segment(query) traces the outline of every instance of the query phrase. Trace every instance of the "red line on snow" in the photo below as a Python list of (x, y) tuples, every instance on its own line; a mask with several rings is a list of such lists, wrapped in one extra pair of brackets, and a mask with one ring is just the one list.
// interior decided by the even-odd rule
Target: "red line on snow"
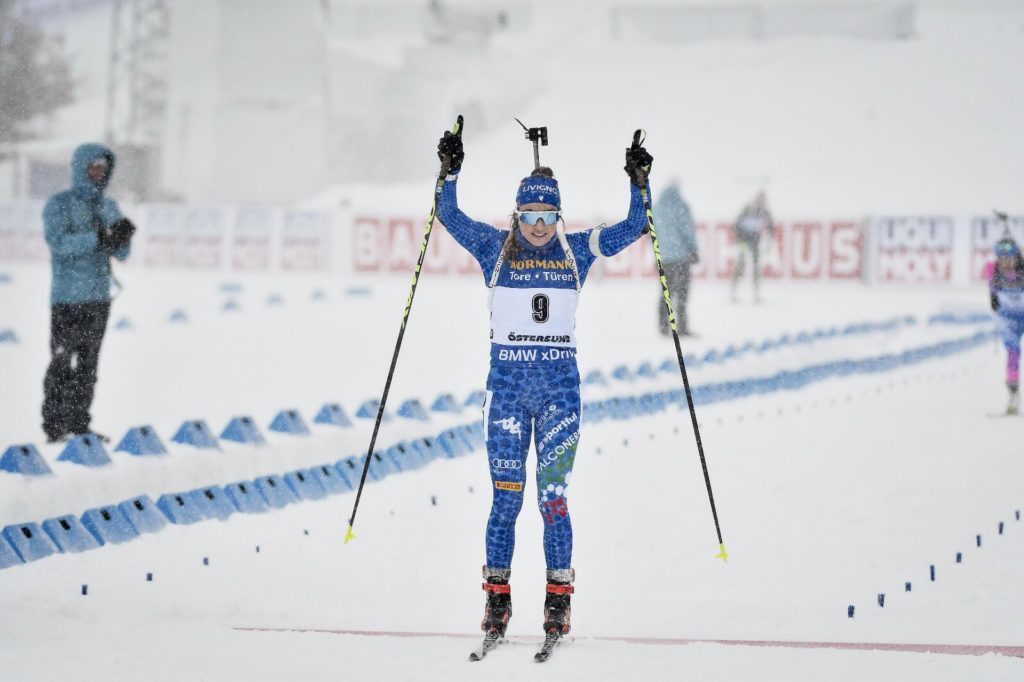
[[(975, 656), (993, 653), (1024, 659), (1024, 646), (1013, 646), (953, 644), (873, 643), (849, 642), (707, 639), (603, 636), (570, 637), (569, 641), (606, 641), (636, 644), (676, 646), (703, 643), (737, 646), (807, 649), (830, 649), (864, 651), (887, 651)], [(300, 628), (235, 627), (239, 631), (285, 633), (310, 633), (378, 637), (411, 638), (479, 639), (480, 635), (461, 633), (385, 631)], [(518, 635), (507, 638), (513, 641), (539, 641), (544, 638), (538, 636)]]

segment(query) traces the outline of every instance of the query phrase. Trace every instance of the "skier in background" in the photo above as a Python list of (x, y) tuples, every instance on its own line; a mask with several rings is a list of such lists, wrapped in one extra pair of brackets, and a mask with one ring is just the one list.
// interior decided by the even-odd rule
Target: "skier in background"
[(775, 239), (775, 230), (772, 217), (767, 208), (765, 194), (761, 190), (752, 202), (745, 207), (737, 219), (734, 227), (737, 246), (737, 261), (733, 272), (731, 284), (731, 301), (737, 301), (737, 291), (738, 283), (744, 272), (746, 256), (750, 252), (752, 264), (752, 273), (755, 301), (760, 303), (760, 239), (766, 232), (771, 239)]
[(490, 292), (491, 356), (483, 418), (494, 498), (486, 529), (486, 564), (483, 569), (486, 604), (482, 627), (489, 639), (503, 637), (511, 614), (510, 573), (515, 540), (515, 524), (524, 499), (531, 435), (536, 442), (538, 505), (543, 519), (547, 585), (543, 629), (549, 639), (570, 632), (570, 596), (573, 592), (572, 533), (566, 495), (580, 436), (580, 379), (576, 361), (575, 316), (579, 293), (590, 269), (599, 256), (613, 256), (638, 239), (646, 230), (646, 215), (638, 183), (648, 175), (653, 158), (639, 145), (627, 149), (625, 169), (631, 180), (631, 198), (627, 219), (615, 225), (565, 235), (558, 184), (551, 169), (539, 166), (519, 184), (509, 232), (470, 219), (457, 205), (457, 180), (464, 156), (461, 136), (446, 132), (437, 146), (440, 159), (450, 161), (449, 174), (438, 203), (438, 216), (454, 239), (477, 259)]
[(43, 211), (45, 237), (51, 252), (52, 275), (51, 292), (51, 360), (44, 379), (43, 428), (49, 442), (57, 442), (69, 436), (90, 432), (90, 410), (94, 395), (100, 349), (110, 311), (111, 257), (123, 261), (128, 257), (135, 228), (121, 213), (116, 203), (103, 195), (114, 170), (115, 156), (108, 148), (98, 144), (84, 144), (77, 148), (72, 157), (72, 188), (50, 197)]
[[(678, 179), (673, 178), (662, 192), (653, 208), (655, 222), (658, 227), (659, 247), (667, 284), (672, 300), (673, 309), (676, 315), (679, 334), (686, 336), (691, 336), (687, 307), (691, 278), (691, 267), (700, 261), (694, 223), (689, 206), (681, 194)], [(660, 288), (658, 299), (659, 330), (664, 336), (671, 332), (668, 318), (668, 311)]]
[(996, 262), (987, 264), (985, 274), (989, 284), (991, 310), (996, 311), (998, 331), (1007, 350), (1006, 382), (1009, 392), (1009, 398), (1006, 414), (1017, 414), (1019, 410), (1019, 372), (1021, 345), (1021, 338), (1024, 333), (1024, 259), (1017, 243), (1008, 235), (998, 241), (995, 246)]

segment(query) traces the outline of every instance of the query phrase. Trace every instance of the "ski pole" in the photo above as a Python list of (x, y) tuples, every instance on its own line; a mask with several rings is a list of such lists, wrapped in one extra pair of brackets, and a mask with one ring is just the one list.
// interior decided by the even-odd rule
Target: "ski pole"
[[(412, 282), (403, 313), (401, 325), (372, 433), (355, 500), (344, 540), (344, 544), (356, 538), (353, 532), (354, 522), (374, 451), (375, 443), (381, 423), (413, 301), (436, 215), (439, 196), (445, 184), (451, 159), (446, 157), (442, 162), (441, 168), (436, 181), (432, 206), (426, 225), (420, 252), (415, 268)], [(463, 117), (459, 114), (452, 130), (453, 134), (461, 136), (463, 128)]]
[[(640, 175), (640, 191), (643, 199), (647, 221), (653, 247), (663, 295), (667, 310), (678, 361), (703, 473), (720, 548), (720, 552), (714, 557), (727, 561), (728, 555), (724, 545), (705, 457), (690, 386), (679, 338), (674, 311), (661, 258), (660, 249), (647, 186), (647, 179), (642, 169)], [(640, 147), (642, 130), (636, 130), (633, 137), (633, 148)]]

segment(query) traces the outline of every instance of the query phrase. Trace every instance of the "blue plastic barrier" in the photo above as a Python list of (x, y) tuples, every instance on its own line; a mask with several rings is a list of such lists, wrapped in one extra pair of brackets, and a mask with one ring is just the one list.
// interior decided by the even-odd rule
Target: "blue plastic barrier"
[(267, 297), (266, 302), (267, 305), (283, 305), (284, 299), (282, 295), (278, 293), (272, 293)]
[(223, 488), (225, 495), (239, 512), (248, 513), (263, 513), (269, 510), (266, 500), (251, 481), (241, 481), (227, 485)]
[(101, 545), (109, 543), (117, 544), (129, 541), (138, 537), (139, 533), (119, 509), (115, 505), (90, 509), (83, 513), (81, 517), (82, 525), (98, 540)]
[(608, 384), (599, 370), (593, 370), (588, 373), (583, 380), (583, 384), (588, 385), (599, 385), (603, 386)]
[(171, 523), (178, 525), (186, 525), (195, 523), (205, 519), (201, 510), (187, 492), (161, 494), (156, 503), (157, 507)]
[(453, 395), (449, 393), (445, 393), (438, 396), (433, 402), (430, 409), (433, 411), (438, 412), (459, 413), (461, 408), (456, 401)]
[(6, 539), (0, 534), (0, 570), (8, 567), (23, 564), (24, 562), (15, 550)]
[(418, 399), (409, 399), (402, 403), (398, 410), (398, 414), (404, 418), (425, 421), (429, 421), (429, 416), (426, 410)]
[(5, 527), (2, 532), (3, 537), (9, 542), (22, 561), (26, 563), (47, 557), (59, 551), (47, 534), (43, 531), (37, 523), (31, 523), (13, 524)]
[[(372, 456), (372, 460), (370, 464), (370, 473), (376, 473), (375, 480), (379, 480), (391, 474), (400, 472), (397, 466), (390, 457), (386, 457), (381, 451), (375, 451)], [(362, 467), (365, 463), (366, 456), (364, 454), (359, 461), (359, 466)]]
[(217, 440), (204, 420), (191, 420), (183, 423), (179, 428), (172, 438), (173, 442), (189, 445), (200, 449), (219, 448)]
[(167, 519), (164, 515), (160, 513), (148, 495), (142, 495), (119, 503), (117, 507), (139, 533), (156, 533), (166, 527)]
[(152, 426), (144, 425), (131, 428), (116, 447), (114, 451), (124, 451), (134, 455), (157, 455), (166, 454), (167, 451)]
[(424, 465), (444, 454), (438, 452), (439, 449), (435, 439), (431, 437), (422, 437), (412, 440), (410, 444), (413, 449), (417, 451), (421, 461)]
[(240, 305), (237, 300), (233, 299), (227, 299), (223, 304), (221, 310), (224, 312), (231, 312), (240, 310)]
[(67, 461), (91, 467), (105, 466), (112, 462), (103, 445), (101, 439), (91, 434), (81, 434), (71, 439), (58, 458), (58, 461)]
[(349, 491), (351, 488), (346, 478), (342, 477), (334, 465), (320, 465), (310, 469), (309, 472), (329, 494), (337, 494)]
[(290, 409), (279, 412), (269, 426), (269, 430), (273, 431), (295, 435), (309, 435), (310, 431), (299, 413), (296, 410)]
[(16, 334), (13, 329), (4, 329), (0, 331), (0, 343), (18, 343), (18, 338)]
[(171, 312), (169, 319), (170, 322), (188, 322), (188, 316), (183, 309), (176, 309)]
[(51, 474), (52, 472), (34, 445), (29, 444), (9, 446), (0, 459), (0, 470), (32, 476)]
[[(357, 417), (368, 419), (375, 419), (380, 407), (380, 401), (375, 399), (371, 399), (366, 401), (357, 409), (356, 414)], [(385, 408), (382, 419), (384, 422), (388, 421), (392, 418)]]
[(276, 475), (271, 475), (258, 478), (253, 482), (256, 488), (264, 498), (270, 507), (281, 508), (285, 506), (299, 501), (299, 499), (291, 489)]
[(613, 369), (611, 373), (612, 377), (621, 381), (631, 381), (635, 378), (626, 365), (622, 365)]
[(327, 296), (325, 292), (321, 289), (317, 289), (312, 292), (310, 298), (314, 301), (321, 301), (326, 300)]
[(67, 514), (67, 516), (51, 518), (44, 521), (41, 526), (59, 550), (66, 553), (75, 553), (97, 548), (102, 544), (88, 531), (76, 517)]
[(462, 443), (453, 430), (448, 430), (437, 435), (437, 443), (446, 457), (450, 459), (462, 456), (466, 451)]
[(655, 371), (653, 367), (650, 362), (644, 362), (638, 367), (636, 371), (636, 375), (642, 377), (651, 378), (655, 376)]
[(482, 421), (475, 421), (462, 427), (466, 432), (473, 449), (486, 447), (486, 443)]
[(317, 478), (310, 474), (309, 470), (300, 469), (295, 471), (288, 472), (284, 474), (283, 479), (285, 483), (299, 499), (308, 500), (315, 500), (324, 498), (327, 494), (327, 490), (318, 482)]
[(231, 419), (220, 435), (220, 439), (246, 444), (261, 445), (265, 443), (265, 439), (253, 419), (247, 416), (238, 416)]
[[(357, 489), (360, 480), (362, 469), (359, 460), (354, 455), (340, 460), (334, 465), (338, 472), (345, 480), (351, 489)], [(372, 469), (367, 475), (376, 481), (375, 473)]]
[(422, 458), (420, 454), (420, 448), (414, 448), (412, 444), (408, 442), (400, 442), (387, 450), (386, 452), (396, 464), (400, 471), (414, 470), (422, 468), (426, 463)]
[(464, 407), (470, 407), (479, 409), (483, 406), (486, 396), (486, 392), (482, 390), (478, 390), (470, 393), (467, 397), (463, 404)]
[(323, 406), (313, 419), (315, 423), (335, 425), (342, 427), (351, 427), (352, 423), (340, 405), (336, 403), (328, 403)]
[(129, 318), (121, 318), (115, 325), (115, 329), (120, 330), (133, 330), (134, 326)]
[(390, 472), (400, 473), (404, 471), (413, 469), (413, 463), (408, 461), (403, 464), (403, 460), (407, 451), (403, 445), (403, 451), (399, 453), (398, 446), (392, 446), (383, 450), (375, 451), (374, 456), (380, 455), (381, 459), (385, 460), (388, 468)]
[(237, 282), (222, 282), (219, 287), (219, 291), (226, 293), (238, 293), (242, 292), (243, 288), (241, 284)]
[(221, 487), (216, 486), (208, 486), (189, 491), (189, 496), (204, 518), (225, 520), (237, 510)]
[(457, 439), (462, 447), (465, 454), (471, 453), (477, 448), (471, 434), (466, 431), (465, 425), (454, 427), (453, 431)]

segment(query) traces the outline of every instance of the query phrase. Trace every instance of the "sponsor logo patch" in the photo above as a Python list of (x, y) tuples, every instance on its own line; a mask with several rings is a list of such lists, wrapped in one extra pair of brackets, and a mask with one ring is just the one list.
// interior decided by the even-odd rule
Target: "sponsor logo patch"
[(524, 334), (513, 331), (508, 333), (508, 340), (511, 342), (526, 342), (549, 343), (570, 343), (572, 338), (568, 335), (538, 335)]
[(517, 435), (521, 438), (521, 423), (513, 417), (509, 417), (498, 420), (495, 420), (491, 423), (499, 426), (504, 430), (513, 435)]
[(524, 488), (524, 484), (519, 482), (499, 481), (495, 481), (495, 489), (517, 492), (522, 492)]
[(574, 412), (564, 418), (557, 424), (547, 432), (538, 444), (538, 448), (542, 449), (549, 443), (561, 432), (572, 425), (577, 423), (578, 419), (578, 415)]

